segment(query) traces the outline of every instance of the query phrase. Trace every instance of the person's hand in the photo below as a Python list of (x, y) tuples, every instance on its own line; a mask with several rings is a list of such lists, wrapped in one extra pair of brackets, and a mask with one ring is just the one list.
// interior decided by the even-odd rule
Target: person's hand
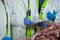
[(42, 21), (39, 26), (41, 27), (39, 28), (43, 28), (47, 26), (47, 23), (44, 21)]
[(53, 21), (55, 21), (56, 17), (56, 15), (57, 11), (56, 13), (54, 9), (52, 14), (49, 10), (47, 14), (48, 15), (46, 15), (48, 20)]
[(6, 36), (5, 38), (4, 36), (2, 40), (12, 40), (12, 38)]
[(35, 23), (25, 17), (24, 20), (24, 24), (27, 25), (33, 24)]

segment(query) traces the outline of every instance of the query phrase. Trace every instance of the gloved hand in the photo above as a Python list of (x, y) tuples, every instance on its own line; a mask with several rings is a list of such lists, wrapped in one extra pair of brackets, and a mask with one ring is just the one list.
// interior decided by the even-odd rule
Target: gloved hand
[(40, 27), (43, 28), (48, 24), (44, 21), (43, 21), (40, 23)]
[(27, 25), (33, 24), (35, 23), (25, 17), (24, 20), (24, 24)]
[(50, 11), (49, 11), (46, 16), (47, 16), (47, 19), (51, 21), (55, 21), (56, 17), (56, 15), (57, 11), (56, 13), (54, 9), (52, 14)]
[(1, 40), (13, 40), (11, 38), (6, 36), (7, 37), (5, 37)]

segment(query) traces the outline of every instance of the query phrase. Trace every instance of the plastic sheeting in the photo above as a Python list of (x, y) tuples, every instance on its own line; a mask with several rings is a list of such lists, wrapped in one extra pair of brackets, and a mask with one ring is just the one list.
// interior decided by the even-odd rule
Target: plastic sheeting
[(22, 0), (5, 0), (7, 5), (8, 5), (8, 6), (10, 10), (10, 16), (11, 24), (17, 26), (23, 26), (24, 28), (24, 18), (26, 14), (25, 8), (23, 4), (22, 5)]

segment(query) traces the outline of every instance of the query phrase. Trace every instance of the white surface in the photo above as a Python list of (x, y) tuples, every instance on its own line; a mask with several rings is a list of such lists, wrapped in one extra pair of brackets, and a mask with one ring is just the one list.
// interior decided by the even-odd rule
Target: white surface
[(26, 36), (26, 28), (18, 27), (14, 26), (12, 28), (14, 29), (12, 31), (13, 35), (12, 33), (13, 37), (13, 40), (20, 38), (25, 38)]
[(6, 24), (6, 12), (3, 4), (0, 0), (0, 40), (3, 40), (1, 39), (5, 36)]

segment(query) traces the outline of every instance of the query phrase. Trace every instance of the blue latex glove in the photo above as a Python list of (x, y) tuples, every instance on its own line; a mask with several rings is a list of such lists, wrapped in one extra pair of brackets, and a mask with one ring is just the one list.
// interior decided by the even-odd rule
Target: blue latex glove
[(30, 19), (29, 21), (25, 16), (24, 20), (24, 24), (27, 25), (34, 24), (34, 21), (33, 23)]
[(56, 13), (54, 9), (52, 14), (50, 11), (49, 11), (46, 16), (47, 16), (47, 19), (51, 21), (55, 21), (56, 17), (56, 15), (57, 11)]
[(40, 6), (42, 6), (42, 5), (45, 0), (40, 0)]
[(7, 37), (5, 37), (1, 40), (13, 40), (11, 38), (6, 36)]
[(43, 22), (40, 23), (40, 27), (43, 28), (47, 25), (47, 23), (43, 21)]

